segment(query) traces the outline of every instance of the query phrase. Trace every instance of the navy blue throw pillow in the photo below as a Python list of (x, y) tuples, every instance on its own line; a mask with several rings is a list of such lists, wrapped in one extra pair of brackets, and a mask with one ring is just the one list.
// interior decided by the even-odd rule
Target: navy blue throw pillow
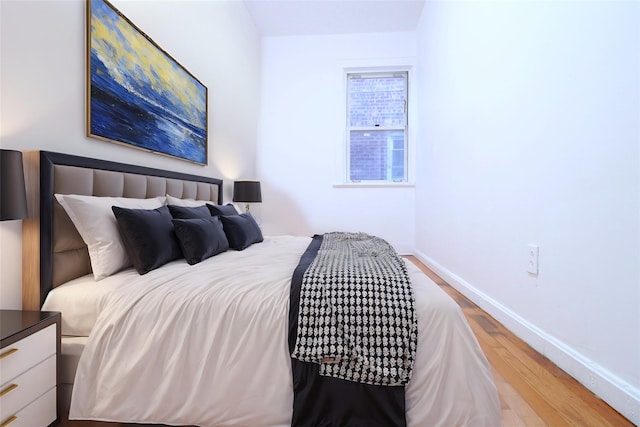
[(172, 217), (175, 219), (185, 219), (204, 218), (208, 218), (212, 216), (209, 209), (205, 205), (194, 207), (188, 207), (173, 205), (168, 205), (168, 207)]
[(263, 240), (263, 236), (257, 223), (253, 217), (248, 213), (244, 213), (239, 215), (226, 215), (220, 216), (227, 239), (228, 239), (230, 248), (237, 250), (244, 250), (252, 244), (262, 242)]
[(207, 218), (183, 219), (173, 219), (174, 230), (185, 258), (190, 265), (196, 264), (208, 258), (225, 251), (229, 248), (229, 244), (221, 223), (219, 217), (214, 217), (210, 216)]
[(229, 215), (238, 215), (238, 213), (234, 206), (232, 204), (222, 205), (217, 205), (207, 204), (207, 208), (209, 209), (212, 216)]
[(112, 206), (112, 210), (116, 218), (119, 231), (128, 255), (138, 273), (142, 275), (163, 265), (168, 262), (182, 257), (182, 253), (174, 232), (171, 214), (166, 206), (151, 210), (141, 209), (129, 209), (116, 206)]

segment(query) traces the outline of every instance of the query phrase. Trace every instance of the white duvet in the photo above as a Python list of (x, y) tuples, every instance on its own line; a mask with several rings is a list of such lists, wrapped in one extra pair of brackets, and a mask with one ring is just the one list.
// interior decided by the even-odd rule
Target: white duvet
[[(78, 365), (74, 385), (69, 418), (125, 422), (209, 426), (290, 426), (293, 400), (291, 369), (287, 343), (289, 289), (292, 272), (311, 239), (305, 237), (271, 236), (241, 252), (228, 251), (191, 267), (184, 260), (176, 261), (142, 276), (124, 275), (128, 278), (100, 297), (98, 316)], [(488, 363), (457, 304), (415, 266), (407, 263), (414, 286), (419, 333), (416, 361), (412, 379), (406, 389), (407, 422), (410, 427), (500, 426), (500, 406)]]

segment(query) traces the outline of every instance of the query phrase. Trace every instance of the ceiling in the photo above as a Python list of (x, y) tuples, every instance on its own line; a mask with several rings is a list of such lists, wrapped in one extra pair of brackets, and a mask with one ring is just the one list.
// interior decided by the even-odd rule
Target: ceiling
[(247, 7), (261, 35), (272, 36), (334, 34), (411, 31), (415, 30), (424, 4), (424, 0), (244, 0)]

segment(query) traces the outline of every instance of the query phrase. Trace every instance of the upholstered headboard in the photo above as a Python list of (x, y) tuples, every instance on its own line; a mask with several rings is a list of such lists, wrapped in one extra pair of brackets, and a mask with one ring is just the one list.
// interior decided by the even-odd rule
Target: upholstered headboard
[(69, 217), (55, 198), (53, 194), (71, 194), (118, 197), (147, 198), (168, 195), (176, 197), (210, 201), (222, 205), (222, 180), (218, 179), (70, 155), (43, 151), (25, 152), (25, 176), (28, 189), (29, 218), (23, 222), (23, 309), (39, 310), (49, 291), (54, 287), (73, 279), (91, 273), (91, 268), (87, 248)]

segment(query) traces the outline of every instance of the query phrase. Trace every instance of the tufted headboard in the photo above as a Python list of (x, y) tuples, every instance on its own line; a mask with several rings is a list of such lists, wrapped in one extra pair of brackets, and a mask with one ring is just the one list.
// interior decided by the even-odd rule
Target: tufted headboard
[(91, 273), (91, 268), (87, 248), (69, 217), (55, 198), (53, 194), (71, 194), (118, 197), (147, 198), (168, 195), (176, 197), (211, 201), (222, 205), (222, 180), (218, 179), (58, 153), (43, 151), (24, 152), (25, 174), (29, 208), (29, 218), (23, 221), (23, 310), (39, 310), (49, 291), (54, 287), (73, 279)]

